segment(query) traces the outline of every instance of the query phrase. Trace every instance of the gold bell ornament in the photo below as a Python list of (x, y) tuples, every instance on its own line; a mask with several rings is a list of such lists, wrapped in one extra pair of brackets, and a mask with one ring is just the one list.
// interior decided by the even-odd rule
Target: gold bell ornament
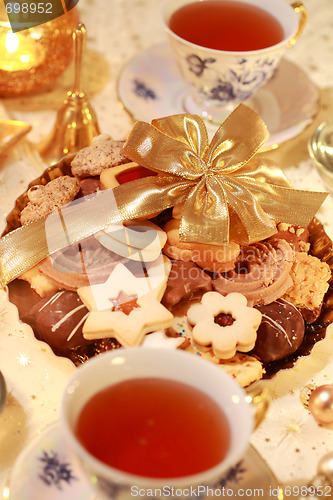
[(74, 153), (91, 144), (93, 137), (100, 134), (100, 131), (95, 112), (93, 109), (81, 87), (83, 54), (86, 38), (86, 27), (80, 22), (73, 33), (75, 71), (73, 88), (67, 94), (65, 101), (58, 111), (55, 124), (49, 137), (48, 137), (38, 145), (38, 151), (45, 162), (50, 165), (55, 163), (68, 154)]

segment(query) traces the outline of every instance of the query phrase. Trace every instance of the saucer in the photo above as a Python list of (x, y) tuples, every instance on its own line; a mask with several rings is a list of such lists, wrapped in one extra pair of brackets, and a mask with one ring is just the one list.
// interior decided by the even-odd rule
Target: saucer
[[(35, 500), (39, 499), (56, 500), (97, 500), (88, 483), (81, 471), (77, 460), (70, 449), (61, 428), (60, 422), (46, 428), (19, 456), (13, 468), (8, 488), (3, 494), (3, 498), (10, 500)], [(256, 451), (254, 447), (250, 445), (245, 455), (235, 466), (231, 468), (225, 476), (214, 488), (228, 493), (228, 496), (244, 497), (246, 491), (255, 490), (260, 492), (260, 498), (267, 499), (271, 498), (272, 490), (278, 488), (277, 481), (267, 464)]]
[[(183, 104), (187, 96), (186, 86), (183, 82), (177, 65), (173, 57), (170, 47), (166, 44), (160, 44), (152, 47), (138, 54), (128, 62), (121, 72), (118, 81), (118, 97), (127, 112), (136, 120), (151, 122), (152, 119), (185, 112)], [(256, 110), (267, 126), (270, 136), (263, 148), (264, 150), (275, 148), (285, 142), (299, 135), (313, 120), (319, 109), (319, 91), (302, 70), (290, 61), (282, 59), (276, 73), (272, 78), (256, 95), (244, 103)], [(207, 127), (209, 135), (213, 135), (217, 127), (208, 122)]]

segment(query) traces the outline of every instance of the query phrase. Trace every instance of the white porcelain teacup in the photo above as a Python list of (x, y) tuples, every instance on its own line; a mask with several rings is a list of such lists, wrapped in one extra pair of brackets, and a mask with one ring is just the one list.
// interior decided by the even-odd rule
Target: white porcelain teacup
[[(252, 97), (260, 88), (266, 84), (273, 75), (278, 66), (280, 60), (288, 47), (294, 44), (305, 26), (307, 18), (307, 12), (301, 1), (290, 4), (285, 0), (232, 0), (232, 2), (241, 2), (262, 9), (274, 17), (283, 29), (282, 39), (271, 46), (255, 50), (244, 50), (240, 51), (213, 49), (198, 45), (176, 35), (169, 27), (169, 21), (174, 12), (196, 0), (163, 0), (161, 6), (162, 21), (169, 43), (189, 91), (188, 95), (184, 100), (184, 111), (200, 115), (207, 120), (217, 123), (222, 122), (231, 111), (240, 103)], [(208, 0), (200, 0), (204, 4)], [(214, 0), (218, 2), (225, 0)]]
[[(88, 361), (77, 369), (70, 379), (64, 392), (61, 411), (63, 425), (73, 450), (81, 462), (84, 473), (97, 493), (99, 499), (128, 499), (134, 496), (150, 496), (154, 491), (154, 496), (163, 498), (169, 496), (171, 491), (177, 491), (177, 498), (185, 498), (191, 488), (200, 487), (201, 497), (205, 495), (206, 488), (214, 486), (235, 463), (239, 460), (246, 450), (251, 432), (254, 427), (254, 410), (248, 402), (249, 397), (244, 389), (239, 386), (237, 382), (222, 369), (216, 365), (184, 351), (177, 351), (160, 348), (133, 347), (133, 348), (115, 350), (104, 353)], [(76, 426), (83, 407), (98, 392), (112, 385), (125, 380), (140, 378), (159, 378), (180, 382), (200, 390), (212, 398), (225, 415), (230, 431), (230, 443), (224, 459), (212, 467), (202, 472), (182, 477), (160, 479), (131, 474), (107, 465), (88, 452), (76, 436)], [(96, 421), (93, 426), (98, 426), (100, 422)], [(112, 410), (117, 413), (117, 406)], [(202, 434), (207, 430), (202, 427)]]

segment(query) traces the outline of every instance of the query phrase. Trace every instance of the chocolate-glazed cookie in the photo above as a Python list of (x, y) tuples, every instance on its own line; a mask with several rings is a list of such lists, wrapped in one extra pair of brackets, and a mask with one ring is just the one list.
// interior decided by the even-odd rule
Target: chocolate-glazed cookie
[(33, 329), (37, 338), (46, 342), (53, 349), (59, 353), (66, 355), (72, 350), (88, 344), (89, 342), (85, 340), (82, 334), (82, 327), (88, 312), (77, 293), (65, 290), (63, 290), (51, 295), (47, 296), (34, 305), (28, 314), (22, 319), (29, 324)]
[(167, 283), (167, 287), (162, 300), (163, 304), (170, 308), (174, 307), (182, 301), (200, 298), (202, 294), (212, 289), (211, 279), (209, 275), (207, 274), (193, 262), (189, 261), (173, 260)]
[(303, 340), (305, 328), (304, 321), (302, 316), (296, 307), (283, 299), (280, 299), (269, 304), (255, 307), (262, 313), (262, 320), (258, 330), (256, 343), (252, 353), (258, 356), (263, 363), (267, 363), (277, 360), (282, 359), (296, 351), (301, 344)]

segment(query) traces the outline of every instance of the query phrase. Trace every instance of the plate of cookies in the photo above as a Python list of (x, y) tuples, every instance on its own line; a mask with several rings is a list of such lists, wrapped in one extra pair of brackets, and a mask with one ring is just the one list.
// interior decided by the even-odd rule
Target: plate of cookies
[[(162, 145), (155, 149), (156, 135), (163, 133), (167, 148), (177, 140), (177, 158), (184, 158), (184, 140), (179, 140), (179, 133), (161, 119), (146, 130), (135, 129), (126, 141), (117, 141), (106, 135), (95, 137), (92, 145), (46, 169), (17, 200), (8, 217), (2, 240), (7, 246), (11, 235), (18, 235), (23, 242), (41, 227), (46, 232), (47, 252), (7, 282), (8, 299), (18, 308), (20, 320), (30, 325), (37, 340), (47, 343), (56, 356), (69, 358), (76, 366), (105, 351), (141, 345), (146, 348), (161, 347), (184, 350), (209, 360), (229, 372), (244, 388), (259, 380), (270, 379), (282, 370), (293, 368), (300, 358), (309, 357), (315, 345), (325, 340), (326, 330), (333, 320), (333, 292), (332, 288), (333, 246), (321, 223), (315, 216), (318, 206), (317, 193), (309, 193), (311, 209), (303, 202), (299, 213), (287, 204), (298, 194), (275, 166), (262, 160), (238, 162), (242, 171), (236, 179), (234, 169), (224, 160), (223, 189), (227, 203), (220, 205), (219, 186), (202, 191), (202, 178), (209, 185), (206, 174), (194, 185), (196, 162), (192, 159), (187, 164), (186, 183), (175, 171), (176, 160), (163, 152)], [(75, 218), (75, 240), (68, 229), (64, 243), (54, 242), (54, 227), (71, 228), (71, 217)], [(216, 242), (211, 235), (222, 227), (228, 227), (229, 237)], [(284, 206), (272, 214), (267, 207), (274, 206), (274, 195)], [(236, 212), (246, 198), (246, 219)], [(61, 226), (49, 222), (55, 214), (61, 219)], [(227, 206), (228, 224), (219, 216)], [(218, 142), (219, 151), (209, 165), (217, 166), (214, 162), (223, 149)], [(249, 194), (250, 176), (256, 201)], [(146, 159), (152, 154), (163, 166)], [(258, 229), (256, 235), (250, 233), (249, 224)], [(211, 202), (213, 198), (221, 208), (217, 211)], [(195, 190), (197, 197), (189, 209)], [(29, 261), (25, 253), (21, 262)], [(207, 158), (207, 147), (201, 158)], [(212, 225), (206, 220), (212, 214)], [(195, 147), (197, 158), (201, 148)]]

